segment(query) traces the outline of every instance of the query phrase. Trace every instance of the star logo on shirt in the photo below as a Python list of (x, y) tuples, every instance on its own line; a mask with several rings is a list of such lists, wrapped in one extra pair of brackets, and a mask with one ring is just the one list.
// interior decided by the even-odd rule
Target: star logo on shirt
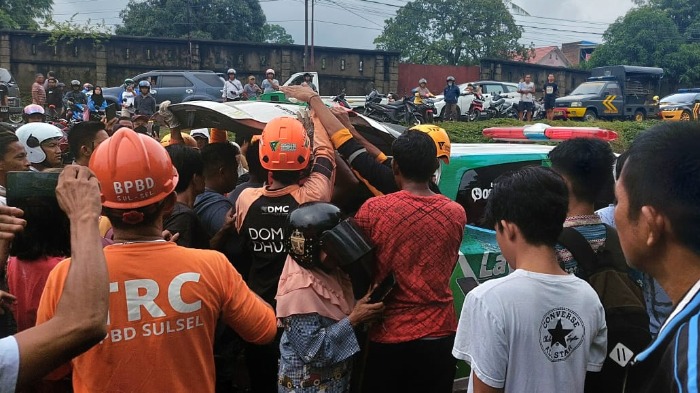
[(565, 329), (562, 327), (562, 323), (561, 319), (558, 319), (555, 329), (547, 329), (550, 334), (552, 338), (550, 345), (550, 348), (556, 344), (558, 344), (565, 348), (567, 347), (566, 337), (569, 333), (573, 331), (573, 329)]
[(566, 307), (557, 307), (545, 313), (540, 324), (539, 330), (540, 340), (540, 346), (545, 356), (552, 362), (565, 361), (584, 341), (586, 330), (584, 320), (574, 311)]

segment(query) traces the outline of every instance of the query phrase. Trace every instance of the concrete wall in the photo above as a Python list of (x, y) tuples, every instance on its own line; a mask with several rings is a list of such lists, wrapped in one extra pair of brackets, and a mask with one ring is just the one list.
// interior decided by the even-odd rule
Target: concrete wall
[(481, 79), (490, 80), (504, 81), (517, 83), (523, 75), (530, 74), (540, 96), (542, 87), (550, 73), (555, 75), (555, 82), (558, 84), (560, 97), (568, 94), (590, 76), (590, 72), (576, 69), (557, 67), (552, 67), (543, 65), (493, 59), (484, 59), (480, 61), (481, 67)]
[[(410, 95), (410, 91), (414, 88), (418, 86), (418, 82), (421, 78), (425, 78), (428, 83), (428, 87), (434, 95), (441, 94), (446, 84), (446, 80), (447, 76), (454, 76), (457, 84), (476, 81), (479, 79), (479, 66), (456, 66), (434, 65), (410, 64), (399, 64), (399, 80), (397, 94), (405, 96)], [(382, 91), (387, 94), (390, 91)]]
[[(116, 86), (126, 78), (154, 69), (205, 69), (225, 73), (228, 68), (235, 67), (241, 80), (251, 74), (262, 80), (266, 68), (276, 69), (278, 79), (283, 82), (294, 73), (303, 71), (303, 46), (195, 40), (189, 42), (183, 39), (128, 37), (113, 36), (106, 41), (96, 45), (92, 40), (78, 40), (53, 46), (46, 45), (48, 34), (22, 31), (0, 31), (0, 67), (9, 69), (24, 91), (28, 91), (36, 73), (45, 73), (53, 69), (61, 82), (68, 82), (72, 79), (108, 86)], [(335, 95), (345, 88), (347, 95), (366, 95), (374, 85), (381, 91), (395, 91), (398, 83), (398, 52), (315, 47), (315, 68), (308, 70), (320, 72), (320, 92), (325, 95)]]

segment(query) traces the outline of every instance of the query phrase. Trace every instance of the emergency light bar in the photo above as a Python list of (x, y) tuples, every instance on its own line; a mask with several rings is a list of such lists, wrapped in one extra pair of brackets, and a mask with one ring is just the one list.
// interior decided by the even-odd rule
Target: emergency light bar
[(485, 137), (497, 141), (520, 142), (560, 142), (566, 140), (577, 138), (593, 138), (603, 140), (607, 142), (613, 141), (618, 138), (618, 134), (614, 131), (603, 129), (596, 127), (555, 127), (539, 123), (533, 125), (522, 127), (493, 127), (484, 129), (482, 133)]

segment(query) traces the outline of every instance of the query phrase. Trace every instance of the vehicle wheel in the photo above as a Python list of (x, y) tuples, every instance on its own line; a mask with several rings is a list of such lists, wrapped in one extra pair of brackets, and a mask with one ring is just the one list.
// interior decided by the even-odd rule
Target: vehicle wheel
[(634, 119), (635, 121), (640, 122), (644, 121), (646, 117), (645, 112), (642, 110), (637, 110), (636, 112), (635, 110)]
[(469, 113), (468, 116), (468, 120), (471, 121), (475, 121), (479, 119), (481, 114), (481, 111), (477, 109), (475, 109)]
[(691, 114), (689, 111), (685, 110), (684, 110), (681, 115), (680, 120), (683, 121), (690, 121), (691, 119)]
[(594, 121), (598, 119), (596, 112), (590, 109), (587, 109), (583, 117), (583, 120), (586, 121)]
[(446, 121), (445, 115), (446, 109), (446, 107), (443, 107), (441, 110), (440, 115), (439, 117), (441, 121)]
[(414, 113), (411, 118), (409, 124), (411, 126), (419, 125), (425, 122), (421, 114)]
[(434, 117), (432, 111), (426, 113), (425, 119), (424, 119), (426, 124), (433, 124), (434, 122)]
[(9, 115), (9, 122), (13, 124), (19, 124), (23, 122), (23, 118), (21, 113), (19, 114), (13, 114)]

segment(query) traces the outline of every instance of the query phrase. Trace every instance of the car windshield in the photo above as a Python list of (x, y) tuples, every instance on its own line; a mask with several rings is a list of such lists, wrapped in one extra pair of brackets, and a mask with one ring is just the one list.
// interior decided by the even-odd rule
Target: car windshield
[(577, 87), (570, 95), (574, 96), (579, 95), (599, 95), (604, 87), (606, 82), (585, 82)]
[(695, 98), (699, 93), (680, 93), (678, 94), (673, 94), (665, 97), (660, 100), (660, 103), (665, 104), (671, 104), (690, 103), (694, 102)]

